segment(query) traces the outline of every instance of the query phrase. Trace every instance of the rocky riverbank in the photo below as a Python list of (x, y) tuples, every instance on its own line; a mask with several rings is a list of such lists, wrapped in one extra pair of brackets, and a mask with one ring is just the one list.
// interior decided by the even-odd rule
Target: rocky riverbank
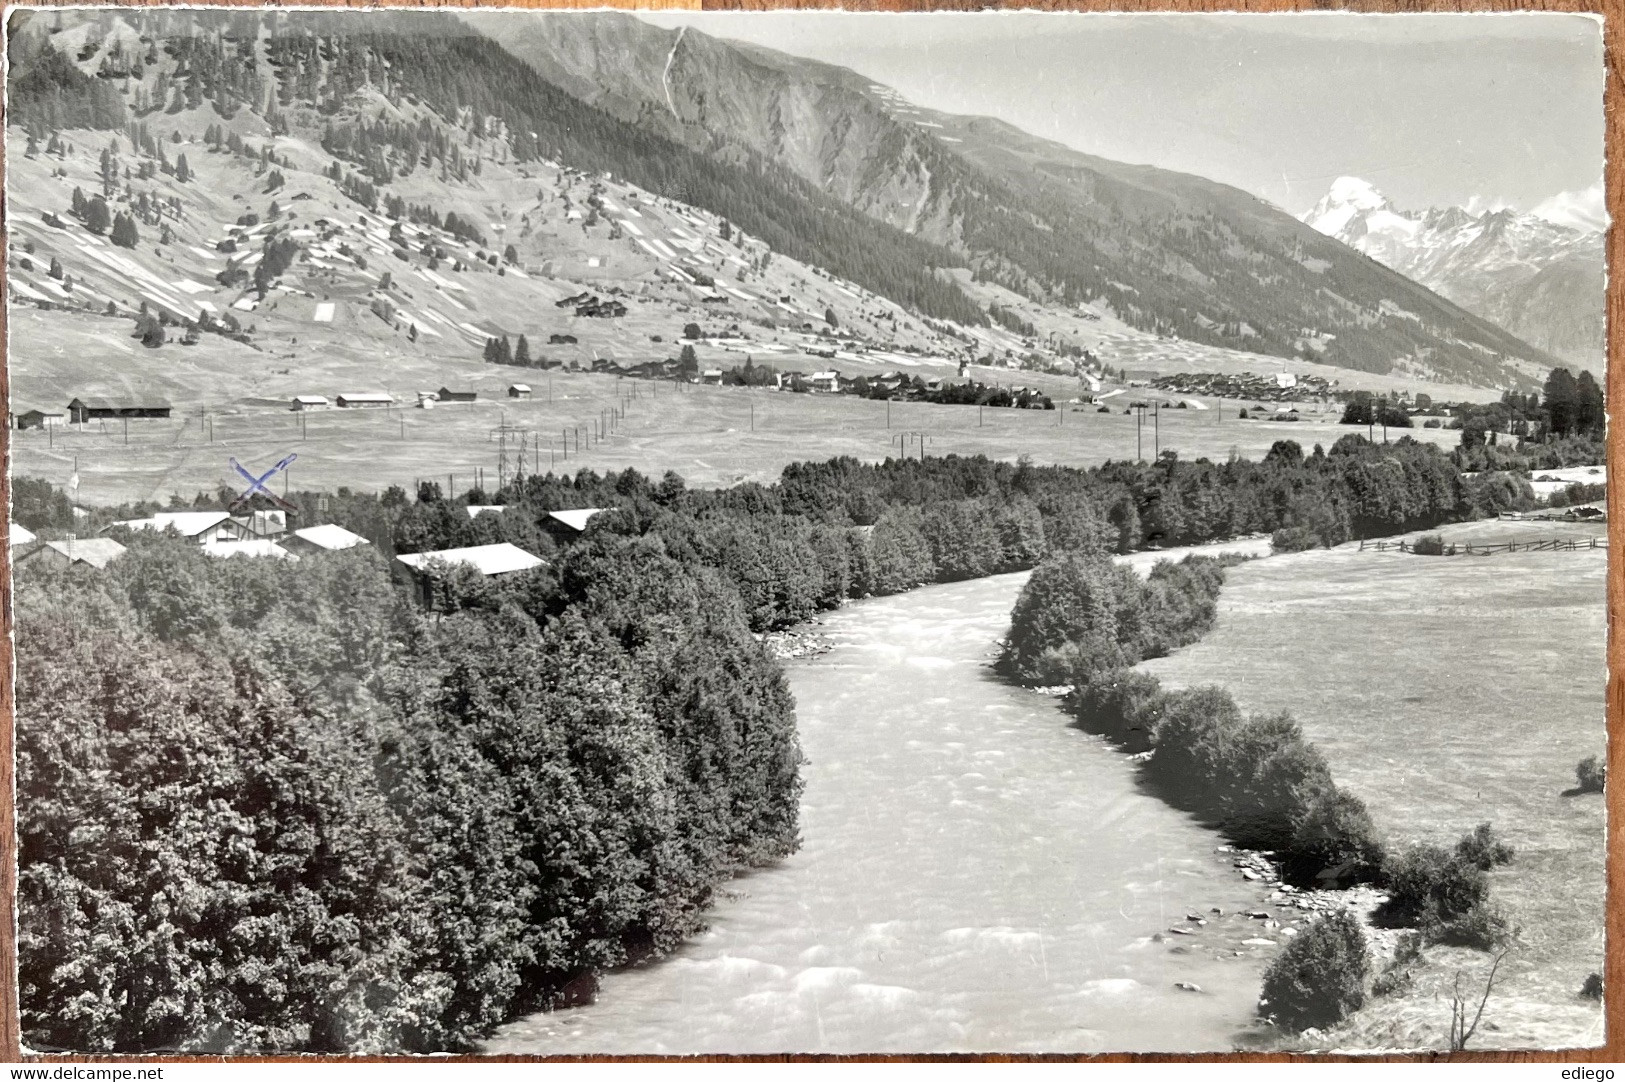
[(828, 652), (835, 644), (828, 637), (811, 628), (800, 628), (792, 630), (769, 632), (755, 636), (774, 657), (780, 660), (788, 660), (814, 657)]

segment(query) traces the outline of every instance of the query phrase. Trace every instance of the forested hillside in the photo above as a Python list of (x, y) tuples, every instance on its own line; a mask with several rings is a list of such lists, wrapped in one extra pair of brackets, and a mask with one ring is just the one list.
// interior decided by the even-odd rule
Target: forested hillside
[[(720, 214), (791, 258), (817, 265), (929, 316), (980, 325), (984, 315), (937, 268), (963, 265), (962, 259), (929, 242), (877, 224), (765, 159), (719, 161), (633, 127), (558, 90), (486, 38), (451, 17), (431, 13), (277, 16), (192, 10), (142, 18), (147, 62), (167, 69), (133, 112), (198, 110), (206, 103), (225, 119), (242, 109), (263, 115), (275, 131), (346, 129), (363, 119), (357, 109), (362, 91), (376, 91), (392, 104), (420, 104), (454, 126), (501, 138), (516, 162), (553, 161), (593, 173), (609, 173), (658, 194)], [(66, 60), (36, 21), (12, 39), (12, 64), (28, 74), (10, 121), (42, 136), (68, 120), (102, 129), (122, 127), (126, 113), (106, 82), (86, 77)], [(460, 149), (427, 139), (419, 124), (371, 127), (364, 147), (347, 140), (329, 146), (358, 165), (375, 195), (415, 168), (455, 168)], [(110, 70), (106, 78), (145, 77), (141, 58)]]

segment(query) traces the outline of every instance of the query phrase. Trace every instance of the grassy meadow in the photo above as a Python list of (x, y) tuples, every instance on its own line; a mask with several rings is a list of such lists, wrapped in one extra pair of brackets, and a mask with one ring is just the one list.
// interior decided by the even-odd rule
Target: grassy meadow
[[(29, 361), (13, 368), (12, 409), (63, 408), (73, 396), (140, 392), (162, 394), (176, 409), (168, 421), (111, 422), (55, 431), (12, 432), (13, 471), (65, 485), (77, 462), (82, 503), (104, 504), (213, 490), (220, 482), (235, 483), (227, 457), (264, 469), (291, 451), (300, 455), (288, 483), (298, 488), (376, 490), (429, 478), (466, 490), (482, 475), (495, 488), (501, 449), (493, 430), (504, 424), (526, 429), (526, 471), (635, 468), (655, 476), (673, 469), (694, 485), (773, 480), (791, 462), (847, 455), (877, 461), (902, 452), (934, 455), (979, 453), (1008, 460), (1029, 454), (1036, 463), (1087, 466), (1136, 455), (1136, 417), (1086, 406), (1034, 411), (869, 401), (855, 398), (626, 380), (607, 375), (503, 368), (468, 358), (402, 355), (381, 366), (369, 350), (337, 341), (300, 341), (286, 353), (268, 354), (219, 339), (149, 352), (132, 343), (87, 379), (85, 359), (126, 343), (118, 333), (59, 314), (19, 308), (13, 312), (12, 335), (38, 336)], [(1138, 449), (1148, 459), (1159, 446), (1187, 457), (1261, 457), (1278, 438), (1326, 445), (1359, 428), (1337, 425), (1335, 411), (1290, 422), (1238, 420), (1238, 402), (1216, 410), (1167, 410), (1160, 415), (1160, 443), (1147, 414)], [(286, 407), (291, 396), (381, 390), (394, 394), (402, 409), (294, 414)], [(478, 390), (479, 402), (415, 409), (416, 392), (447, 385)], [(979, 369), (976, 378), (1012, 380), (1071, 397), (1074, 379)], [(602, 443), (586, 434), (603, 412), (625, 402), (625, 421)], [(1449, 446), (1457, 433), (1419, 428), (1410, 434)], [(528, 402), (505, 397), (510, 382), (527, 382), (535, 392)]]
[[(1517, 849), (1514, 863), (1491, 873), (1492, 897), (1520, 930), (1471, 1048), (1595, 1045), (1603, 1037), (1601, 1008), (1577, 994), (1587, 974), (1603, 969), (1605, 808), (1600, 795), (1572, 795), (1576, 761), (1605, 750), (1606, 550), (1428, 558), (1347, 547), (1273, 557), (1232, 569), (1220, 601), (1219, 626), (1200, 643), (1144, 667), (1173, 686), (1220, 683), (1250, 712), (1290, 711), (1327, 758), (1338, 783), (1364, 799), (1391, 847), (1425, 841), (1446, 845), (1484, 820)], [(1409, 992), (1376, 1001), (1326, 1038), (1328, 1048), (1440, 1047), (1448, 1044), (1451, 990), (1457, 971), (1477, 999), (1490, 956), (1465, 949), (1432, 947)], [(1488, 521), (1445, 528), (1445, 540), (1492, 543), (1601, 535), (1602, 526)]]

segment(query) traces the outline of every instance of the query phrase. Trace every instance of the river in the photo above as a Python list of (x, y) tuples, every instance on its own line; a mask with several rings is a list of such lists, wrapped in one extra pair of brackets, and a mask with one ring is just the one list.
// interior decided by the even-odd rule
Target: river
[[(806, 757), (801, 850), (780, 864), (736, 880), (710, 916), (710, 929), (662, 961), (610, 973), (592, 1006), (529, 1016), (505, 1026), (483, 1048), (490, 1053), (583, 1054), (1194, 1051), (1231, 1049), (1247, 1041), (1264, 966), (1273, 952), (1243, 912), (1265, 904), (1265, 889), (1238, 876), (1218, 836), (1138, 788), (1132, 763), (1099, 738), (1071, 729), (1052, 698), (997, 681), (988, 670), (1025, 573), (938, 586), (852, 604), (825, 617), (817, 629), (835, 643), (829, 653), (787, 665)], [(1143, 571), (1154, 554), (1126, 558)]]

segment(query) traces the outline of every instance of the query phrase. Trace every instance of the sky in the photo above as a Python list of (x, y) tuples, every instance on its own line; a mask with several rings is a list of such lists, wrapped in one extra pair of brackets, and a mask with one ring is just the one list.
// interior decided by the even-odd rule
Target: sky
[(1603, 51), (1599, 22), (1583, 16), (1554, 14), (1385, 16), (1315, 13), (1275, 15), (1093, 14), (1019, 12), (902, 14), (776, 11), (755, 13), (645, 12), (639, 17), (842, 65), (894, 88), (918, 105), (950, 112), (994, 116), (1087, 153), (1194, 173), (1248, 190), (1297, 215), (1309, 210), (1339, 175), (1370, 180), (1402, 209), (1471, 204), (1529, 209), (1560, 193), (1600, 186), (1603, 166)]

